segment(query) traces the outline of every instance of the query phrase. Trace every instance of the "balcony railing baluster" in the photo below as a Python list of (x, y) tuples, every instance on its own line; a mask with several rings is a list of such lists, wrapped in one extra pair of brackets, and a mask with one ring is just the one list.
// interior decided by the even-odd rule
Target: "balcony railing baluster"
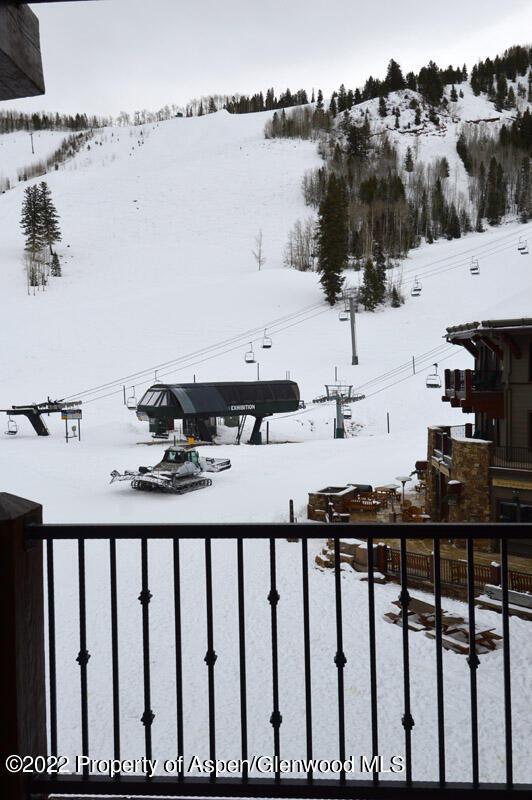
[(249, 771), (247, 766), (248, 750), (247, 715), (247, 694), (246, 671), (246, 651), (245, 618), (244, 564), (243, 547), (243, 540), (238, 538), (237, 545), (238, 600), (239, 634), (239, 666), (240, 688), (240, 712), (241, 734), (241, 756), (243, 763), (242, 774), (243, 780), (247, 780)]
[(437, 703), (438, 746), (439, 768), (439, 780), (441, 785), (445, 785), (446, 777), (445, 754), (445, 727), (444, 704), (443, 671), (443, 664), (442, 653), (443, 649), (442, 638), (442, 617), (441, 594), (441, 570), (440, 543), (439, 539), (433, 538), (433, 567), (435, 618), (436, 676)]
[(54, 542), (52, 538), (47, 541), (47, 579), (48, 623), (48, 636), (49, 644), (48, 648), (49, 668), (50, 724), (50, 756), (57, 756), (57, 703), (56, 680), (56, 646), (55, 623), (55, 598), (54, 575)]
[[(311, 669), (310, 628), (309, 592), (308, 569), (308, 544), (306, 539), (302, 539), (302, 584), (303, 606), (304, 651), (305, 683), (305, 709), (306, 731), (306, 751), (307, 759), (312, 759), (313, 747), (312, 714), (312, 692)], [(312, 782), (314, 775), (313, 771), (309, 770), (307, 777), (308, 781)]]
[(120, 761), (120, 713), (119, 690), (119, 666), (118, 643), (118, 626), (117, 593), (116, 550), (116, 540), (112, 537), (109, 541), (110, 557), (110, 592), (111, 614), (111, 640), (112, 662), (112, 684), (113, 706), (113, 728), (114, 758)]
[[(215, 689), (214, 670), (217, 659), (217, 655), (214, 649), (213, 595), (212, 592), (212, 545), (211, 540), (207, 538), (205, 541), (205, 563), (206, 597), (207, 639), (207, 652), (204, 660), (207, 665), (208, 671), (208, 702), (209, 724), (209, 757), (213, 762), (216, 758), (216, 728), (215, 705)], [(216, 775), (214, 771), (210, 777), (212, 782), (216, 780)]]
[[(84, 757), (89, 755), (88, 698), (87, 675), (87, 666), (90, 656), (87, 649), (86, 632), (86, 593), (85, 570), (85, 541), (81, 539), (78, 542), (78, 570), (79, 606), (80, 648), (76, 659), (80, 667), (81, 724), (82, 743), (81, 752)], [(88, 777), (88, 768), (85, 764), (82, 769), (84, 777)]]
[[(338, 725), (339, 747), (339, 758), (341, 762), (345, 761), (346, 752), (345, 747), (345, 712), (344, 689), (344, 669), (347, 662), (343, 649), (342, 595), (341, 590), (341, 577), (340, 544), (339, 537), (334, 537), (334, 563), (335, 585), (336, 624), (337, 644), (337, 648), (334, 660), (337, 668), (338, 692)], [(339, 773), (341, 781), (345, 781), (345, 773), (343, 770)]]
[(506, 765), (506, 781), (509, 788), (513, 786), (513, 762), (512, 729), (511, 684), (510, 653), (509, 599), (508, 590), (508, 555), (506, 539), (501, 539), (501, 576), (502, 610), (503, 650), (504, 674), (505, 725)]
[[(371, 535), (367, 540), (368, 591), (368, 623), (369, 643), (371, 715), (372, 753), (374, 759), (379, 754), (378, 739), (378, 714), (377, 681), (376, 642), (375, 617), (374, 567), (374, 540)], [(379, 774), (375, 769), (373, 772), (373, 784), (379, 783)]]
[(151, 708), (150, 650), (149, 607), (152, 595), (149, 589), (148, 572), (148, 542), (147, 538), (141, 538), (141, 591), (138, 598), (142, 608), (142, 630), (143, 652), (144, 698), (144, 710), (141, 719), (145, 729), (145, 754), (147, 759), (152, 759), (152, 738), (151, 729), (154, 718), (154, 714)]
[[(280, 597), (277, 590), (276, 569), (276, 543), (274, 538), (270, 538), (270, 591), (268, 597), (271, 609), (271, 631), (272, 653), (272, 692), (273, 710), (270, 718), (270, 722), (273, 728), (274, 746), (274, 755), (278, 761), (280, 758), (280, 727), (282, 723), (282, 717), (279, 707), (279, 683), (278, 660), (278, 637), (277, 614), (277, 607)], [(280, 781), (281, 776), (280, 767), (276, 763), (275, 776), (275, 781)]]
[(411, 713), (410, 694), (409, 640), (408, 613), (408, 607), (411, 599), (408, 592), (407, 561), (407, 539), (403, 536), (400, 540), (400, 581), (401, 589), (400, 596), (403, 652), (403, 671), (404, 693), (404, 711), (402, 722), (405, 732), (405, 755), (406, 767), (405, 772), (407, 786), (412, 783), (412, 758), (411, 733), (414, 726), (414, 721)]
[[(183, 710), (183, 680), (182, 657), (182, 632), (181, 609), (181, 585), (180, 562), (180, 542), (177, 537), (173, 539), (173, 581), (174, 603), (174, 626), (176, 693), (176, 726), (177, 754), (184, 759), (184, 733)], [(183, 771), (180, 766), (177, 773), (182, 777)]]
[(472, 780), (474, 787), (479, 785), (479, 758), (478, 735), (478, 712), (477, 689), (477, 676), (476, 671), (480, 663), (476, 651), (475, 603), (474, 547), (473, 539), (467, 539), (467, 586), (469, 629), (469, 654), (467, 659), (470, 670), (470, 692), (471, 714), (471, 737), (472, 759)]

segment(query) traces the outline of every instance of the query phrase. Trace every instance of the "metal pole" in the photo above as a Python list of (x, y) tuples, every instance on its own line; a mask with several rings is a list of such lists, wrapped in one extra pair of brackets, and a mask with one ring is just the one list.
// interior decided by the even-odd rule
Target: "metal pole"
[(123, 404), (126, 405), (126, 388), (124, 384), (123, 387)]
[(349, 298), (350, 322), (351, 331), (352, 353), (352, 365), (358, 365), (358, 359), (356, 342), (356, 338), (355, 305), (355, 299), (352, 295)]
[(257, 362), (257, 381), (261, 380), (260, 379), (260, 364), (261, 363)]
[(387, 413), (387, 432), (389, 435), (390, 431), (390, 416), (388, 411)]
[(345, 438), (344, 420), (342, 410), (342, 398), (339, 396), (337, 396), (336, 401), (336, 438)]
[(32, 154), (34, 154), (33, 134), (32, 132), (31, 132), (30, 131), (31, 146), (32, 150)]
[(335, 366), (335, 383), (339, 382), (338, 381), (338, 368), (339, 367)]
[(413, 374), (417, 373), (416, 372), (415, 365), (415, 356), (412, 356), (412, 362)]
[(266, 443), (269, 444), (269, 421), (267, 421), (266, 426)]

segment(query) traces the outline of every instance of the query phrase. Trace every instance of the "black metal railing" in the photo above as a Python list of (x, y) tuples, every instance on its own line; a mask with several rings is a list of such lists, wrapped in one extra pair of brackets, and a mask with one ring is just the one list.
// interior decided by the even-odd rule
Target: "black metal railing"
[[(58, 743), (65, 740), (59, 722), (73, 730), (77, 716), (58, 715), (57, 701), (69, 691), (63, 683), (65, 670), (59, 656), (66, 652), (57, 621), (66, 566), (57, 562), (58, 542), (72, 541), (76, 549), (79, 691), (76, 700), (79, 710), (82, 755), (90, 758), (94, 734), (108, 728), (112, 745), (108, 758), (129, 758), (120, 722), (124, 717), (120, 703), (122, 680), (133, 668), (123, 656), (141, 648), (141, 715), (138, 724), (144, 727), (144, 754), (148, 760), (156, 756), (161, 737), (151, 738), (157, 709), (153, 709), (153, 635), (150, 607), (153, 590), (172, 618), (174, 659), (161, 665), (175, 677), (175, 736), (170, 749), (178, 759), (186, 753), (187, 741), (200, 742), (213, 762), (223, 745), (218, 720), (220, 693), (216, 694), (219, 662), (235, 664), (230, 681), (239, 690), (230, 740), (240, 742), (234, 757), (245, 762), (236, 775), (189, 775), (183, 763), (171, 776), (158, 772), (152, 777), (120, 773), (112, 778), (89, 771), (30, 775), (28, 789), (31, 794), (147, 796), (322, 798), (456, 798), (462, 791), (478, 798), (532, 796), (531, 761), (519, 765), (519, 776), (526, 774), (527, 783), (514, 784), (513, 714), (529, 715), (523, 697), (513, 710), (511, 699), (511, 657), (508, 590), (508, 538), (532, 538), (532, 525), (427, 524), (423, 525), (344, 525), (326, 532), (334, 540), (334, 567), (330, 582), (319, 572), (320, 587), (332, 597), (328, 612), (319, 605), (319, 619), (330, 612), (332, 639), (318, 621), (309, 573), (314, 550), (309, 547), (325, 538), (324, 527), (313, 525), (26, 525), (26, 545), (46, 542), (49, 755), (58, 755)], [(458, 783), (448, 783), (449, 766), (444, 674), (442, 604), (443, 575), (439, 541), (453, 537), (467, 540), (467, 570), (469, 655), (467, 659), (469, 710), (470, 764)], [(503, 632), (501, 669), (505, 762), (500, 784), (481, 780), (492, 731), (480, 728), (476, 672), (483, 667), (476, 645), (475, 610), (476, 577), (474, 539), (500, 539)], [(411, 659), (410, 603), (407, 539), (433, 539), (435, 638), (430, 646), (436, 677), (433, 695), (423, 697), (422, 704), (434, 707), (434, 730), (423, 735), (436, 737), (437, 752), (432, 781), (417, 781), (413, 744), (415, 717), (422, 710), (412, 694), (412, 683), (425, 665)], [(283, 746), (293, 755), (296, 744), (280, 737), (287, 720), (280, 704), (288, 699), (281, 686), (286, 670), (286, 634), (281, 637), (278, 615), (284, 592), (292, 599), (282, 615), (296, 618), (303, 644), (299, 656), (290, 653), (290, 674), (301, 676), (303, 702), (300, 758), (322, 757), (315, 743), (315, 712), (334, 698), (337, 734), (325, 749), (341, 762), (337, 776), (322, 778), (313, 764), (302, 776), (288, 777), (282, 768)], [(399, 569), (402, 666), (401, 714), (390, 728), (390, 713), (379, 714), (380, 666), (399, 642), (392, 636), (376, 638), (376, 590), (377, 565), (373, 545), (386, 536), (400, 540)], [(89, 651), (96, 607), (103, 620), (106, 593), (87, 571), (87, 558), (94, 542), (99, 542), (98, 559), (102, 558), (101, 542), (108, 543), (109, 637), (111, 660), (110, 703), (91, 710), (90, 676), (102, 669), (97, 652), (93, 659)], [(346, 768), (353, 712), (353, 695), (346, 696), (345, 669), (368, 676), (368, 719), (371, 769), (366, 777), (353, 778)], [(185, 668), (197, 670), (187, 646), (191, 633), (206, 640), (204, 663), (207, 706), (205, 722), (184, 714)], [(367, 537), (367, 603), (346, 607), (345, 594), (356, 574), (344, 571), (340, 538)], [(140, 560), (139, 641), (125, 640), (120, 627), (119, 576), (130, 581), (129, 557)], [(235, 659), (230, 661), (233, 646), (217, 611), (222, 595), (213, 560), (213, 544), (224, 539), (223, 552), (234, 558), (236, 580), (228, 579), (221, 589), (235, 598), (235, 612), (224, 624), (235, 628)], [(245, 761), (251, 756), (249, 719), (269, 720), (271, 728), (270, 752), (274, 757), (269, 777), (257, 774)], [(183, 612), (183, 601), (190, 590), (183, 584), (183, 542), (194, 540), (195, 586), (201, 585), (202, 605), (192, 619)], [(392, 752), (403, 757), (404, 771), (391, 779), (382, 779), (377, 766), (381, 730), (388, 740), (401, 725), (404, 733), (395, 739)], [(159, 587), (149, 568), (151, 546), (160, 540), (169, 544), (171, 586)], [(330, 678), (336, 670), (335, 691), (325, 698), (313, 686), (313, 660), (330, 646)], [(355, 646), (351, 655), (345, 637), (357, 618), (368, 636), (368, 663), (362, 662)], [(269, 657), (256, 664), (248, 651), (247, 632), (260, 624)], [(262, 675), (269, 673), (270, 703), (263, 692), (252, 703), (247, 678), (260, 667)], [(260, 559), (263, 593), (244, 579), (253, 555)], [(291, 554), (289, 577), (279, 572), (287, 552)], [(256, 553), (254, 542), (267, 540), (266, 553)], [(98, 593), (98, 604), (87, 605), (87, 592)], [(295, 559), (289, 548), (301, 548)], [(226, 718), (222, 730), (229, 730)]]
[(494, 446), (491, 450), (491, 465), (495, 467), (505, 467), (515, 469), (528, 470), (532, 470), (532, 449), (524, 447), (500, 446)]

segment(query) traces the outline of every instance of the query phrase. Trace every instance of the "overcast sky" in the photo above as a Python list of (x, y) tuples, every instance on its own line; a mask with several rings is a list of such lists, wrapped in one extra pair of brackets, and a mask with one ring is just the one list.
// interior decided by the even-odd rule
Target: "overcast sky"
[(526, 36), (532, 37), (532, 3), (528, 0), (456, 0), (435, 3), (427, 0), (218, 0), (86, 0), (32, 6), (40, 21), (46, 96), (0, 104), (4, 107), (111, 114), (145, 108), (154, 110), (168, 103), (184, 104), (190, 98), (209, 93), (247, 93), (273, 86), (276, 90), (319, 87), (327, 93), (342, 82), (353, 89), (371, 75), (382, 76), (391, 56), (400, 62), (404, 71), (415, 70), (432, 58), (441, 66), (466, 62), (470, 67), (478, 58), (502, 52), (509, 44), (527, 43)]

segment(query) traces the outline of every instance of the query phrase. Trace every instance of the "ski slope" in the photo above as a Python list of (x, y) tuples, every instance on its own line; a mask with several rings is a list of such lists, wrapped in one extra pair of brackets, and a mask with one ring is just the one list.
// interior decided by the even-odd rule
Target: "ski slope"
[[(356, 315), (360, 366), (351, 367), (349, 327), (323, 301), (317, 275), (284, 269), (281, 255), (294, 220), (309, 215), (298, 188), (305, 169), (320, 164), (313, 143), (262, 138), (266, 114), (234, 116), (222, 112), (201, 118), (179, 119), (143, 128), (104, 130), (73, 160), (47, 178), (62, 220), (62, 279), (51, 279), (47, 291), (28, 296), (23, 273), (22, 238), (18, 226), (23, 189), (20, 185), (0, 197), (2, 292), (0, 299), (5, 345), (1, 351), (0, 407), (58, 397), (78, 396), (84, 400), (83, 443), (64, 442), (60, 420), (50, 417), (51, 438), (38, 438), (23, 419), (18, 436), (0, 439), (0, 471), (5, 489), (41, 500), (48, 520), (92, 521), (117, 519), (173, 521), (282, 520), (292, 497), (301, 516), (308, 492), (324, 483), (356, 481), (385, 484), (424, 456), (427, 424), (462, 423), (464, 416), (440, 402), (440, 392), (425, 390), (425, 376), (434, 360), (444, 366), (467, 367), (469, 358), (442, 340), (446, 326), (499, 314), (507, 301), (510, 315), (521, 316), (514, 299), (525, 305), (531, 288), (530, 258), (517, 254), (517, 238), (527, 230), (512, 223), (458, 240), (419, 247), (401, 266), (405, 306)], [(158, 462), (163, 446), (141, 447), (136, 443), (149, 440), (147, 429), (123, 404), (121, 384), (82, 395), (78, 393), (155, 366), (141, 377), (122, 381), (139, 395), (153, 381), (156, 365), (182, 359), (157, 373), (160, 380), (255, 380), (257, 367), (243, 362), (250, 340), (254, 340), (261, 378), (284, 378), (289, 370), (307, 404), (333, 380), (336, 366), (340, 379), (360, 389), (368, 399), (353, 405), (353, 436), (346, 441), (333, 441), (333, 406), (308, 407), (302, 413), (270, 421), (270, 439), (274, 444), (264, 448), (232, 447), (234, 431), (225, 430), (220, 455), (231, 457), (234, 469), (217, 477), (210, 491), (177, 499), (139, 496), (124, 485), (107, 486), (109, 471)], [(258, 229), (262, 229), (266, 264), (259, 273), (251, 252)], [(471, 277), (467, 266), (473, 253), (480, 259), (481, 275)], [(261, 350), (260, 343), (265, 326), (274, 340), (271, 351)], [(408, 296), (415, 275), (424, 283), (420, 298)], [(361, 275), (349, 273), (346, 282), (355, 286)], [(413, 355), (418, 359), (416, 375), (410, 375)], [(390, 415), (391, 434), (386, 433), (386, 414)]]
[[(234, 116), (222, 112), (201, 118), (179, 119), (142, 129), (101, 130), (87, 149), (47, 179), (61, 217), (63, 278), (51, 280), (46, 292), (27, 296), (19, 222), (23, 185), (0, 196), (0, 238), (2, 346), (0, 353), (0, 406), (74, 396), (83, 398), (82, 442), (64, 442), (62, 422), (50, 416), (51, 437), (41, 438), (22, 420), (18, 436), (0, 438), (0, 484), (3, 490), (42, 502), (47, 522), (262, 522), (286, 520), (290, 497), (302, 519), (308, 492), (338, 482), (388, 483), (426, 455), (426, 425), (463, 423), (466, 418), (424, 387), (432, 363), (459, 368), (469, 366), (468, 356), (442, 339), (448, 325), (497, 316), (530, 316), (532, 258), (518, 255), (516, 239), (531, 229), (512, 223), (458, 240), (421, 246), (402, 265), (405, 306), (357, 315), (359, 366), (351, 366), (349, 327), (324, 303), (317, 275), (286, 270), (281, 262), (287, 235), (296, 220), (308, 215), (298, 186), (305, 170), (320, 164), (313, 143), (263, 139), (266, 114)], [(257, 367), (243, 362), (252, 339), (263, 378), (284, 378), (287, 371), (299, 384), (308, 408), (270, 423), (271, 446), (232, 446), (226, 429), (215, 455), (232, 458), (232, 470), (214, 475), (211, 489), (180, 497), (141, 494), (122, 484), (109, 486), (109, 471), (158, 462), (164, 446), (146, 447), (148, 428), (123, 406), (121, 384), (135, 385), (138, 398), (158, 367), (159, 380), (255, 380)], [(164, 542), (150, 543), (152, 689), (154, 752), (161, 757), (175, 757), (175, 697), (173, 637), (171, 553)], [(302, 659), (302, 622), (299, 589), (301, 555), (298, 546), (282, 542), (278, 546), (280, 673), (283, 758), (303, 754), (304, 691), (293, 663)], [(246, 588), (250, 754), (271, 751), (267, 543), (246, 544)], [(226, 541), (213, 546), (218, 737), (220, 758), (239, 755), (235, 552)], [(118, 544), (118, 568), (123, 755), (140, 758), (143, 752), (140, 604), (140, 547), (125, 541)], [(105, 543), (91, 542), (86, 546), (91, 755), (109, 757), (113, 732), (100, 721), (111, 706), (108, 557)], [(203, 554), (201, 542), (186, 541), (182, 548), (187, 751), (205, 757), (206, 694)], [(60, 753), (72, 755), (80, 750), (76, 543), (55, 544), (57, 606)], [(310, 569), (310, 585), (316, 756), (333, 758), (337, 732), (334, 651), (334, 591), (331, 573)], [(345, 633), (348, 752), (370, 753), (367, 623), (367, 586), (350, 570), (342, 573), (344, 605), (360, 613), (346, 615)], [(381, 620), (398, 587), (376, 586), (381, 751), (386, 759), (403, 741), (401, 693), (401, 631)], [(437, 762), (434, 713), (434, 644), (417, 633), (411, 637), (414, 778), (435, 779)], [(482, 658), (479, 673), (481, 780), (504, 781), (502, 650)], [(469, 780), (468, 666), (462, 657), (444, 651), (448, 780)], [(311, 405), (338, 367), (339, 377), (368, 395), (353, 407), (353, 435), (342, 441), (332, 440), (333, 407)], [(530, 651), (524, 622), (512, 617), (512, 679), (522, 713), (530, 692)], [(524, 780), (530, 718), (516, 711), (514, 722), (515, 781)], [(251, 252), (258, 229), (263, 231), (266, 265), (259, 273)], [(480, 611), (477, 619), (500, 629), (500, 617)], [(273, 339), (273, 349), (261, 351), (260, 340), (265, 326)], [(423, 284), (421, 297), (411, 298), (408, 291), (416, 275)], [(468, 266), (472, 254), (479, 258), (480, 276), (470, 276)], [(317, 541), (310, 546), (310, 565), (322, 545)], [(446, 609), (464, 609), (459, 602), (445, 600)], [(349, 273), (348, 282), (355, 286), (360, 275)], [(140, 378), (120, 378), (148, 369)]]

